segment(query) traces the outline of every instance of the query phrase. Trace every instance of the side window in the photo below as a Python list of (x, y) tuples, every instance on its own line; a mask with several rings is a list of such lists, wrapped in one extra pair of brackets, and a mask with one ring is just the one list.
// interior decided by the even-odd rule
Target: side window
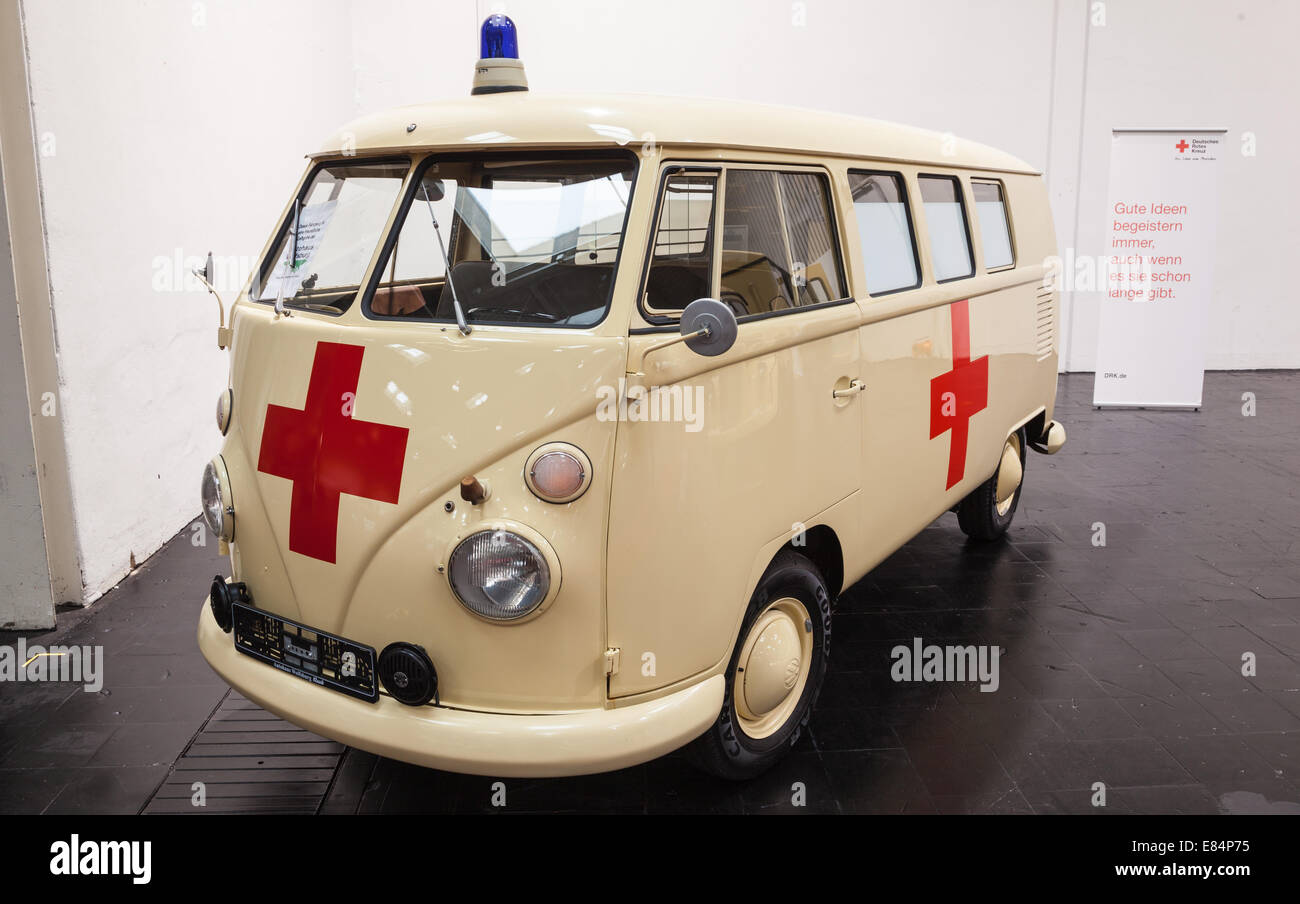
[(659, 312), (680, 311), (693, 300), (711, 295), (714, 236), (713, 221), (718, 174), (684, 172), (671, 175), (665, 180), (654, 244), (644, 297), (646, 309)]
[(720, 299), (741, 316), (786, 310), (845, 297), (837, 234), (832, 219), (828, 183), (824, 175), (813, 173), (785, 173), (763, 170), (737, 169), (726, 172)]
[(1000, 182), (972, 180), (971, 185), (977, 216), (980, 226), (985, 269), (990, 270), (1014, 266), (1014, 256), (1002, 187)]
[(849, 182), (859, 231), (868, 295), (875, 296), (918, 287), (921, 282), (909, 208), (902, 176), (895, 173), (874, 173), (849, 171)]
[(846, 297), (838, 244), (826, 176), (815, 173), (779, 173), (779, 184), (796, 283), (802, 305), (810, 305)]
[(776, 172), (755, 170), (734, 170), (727, 173), (723, 228), (723, 243), (720, 300), (732, 307), (737, 316), (787, 309), (795, 304), (794, 282), (792, 278), (789, 253), (781, 221)]
[(918, 180), (924, 207), (935, 279), (940, 282), (973, 276), (974, 271), (969, 234), (960, 184), (955, 177), (941, 176), (920, 176)]

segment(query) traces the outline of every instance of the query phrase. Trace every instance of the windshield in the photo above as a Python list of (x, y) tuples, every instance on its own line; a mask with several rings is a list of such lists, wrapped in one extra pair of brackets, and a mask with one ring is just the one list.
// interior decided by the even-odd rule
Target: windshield
[[(432, 159), (421, 169), (396, 233), (381, 259), (366, 312), (374, 318), (455, 322), (457, 300), (468, 323), (582, 327), (601, 321), (608, 307), (637, 161), (632, 154), (603, 155), (585, 154), (528, 157), (491, 155)], [(450, 286), (443, 253), (451, 265)]]
[(388, 162), (328, 164), (316, 170), (291, 209), (289, 218), (273, 251), (255, 277), (249, 295), (258, 302), (273, 303), (281, 299), (288, 305), (339, 314), (353, 302), (398, 196), (410, 163)]

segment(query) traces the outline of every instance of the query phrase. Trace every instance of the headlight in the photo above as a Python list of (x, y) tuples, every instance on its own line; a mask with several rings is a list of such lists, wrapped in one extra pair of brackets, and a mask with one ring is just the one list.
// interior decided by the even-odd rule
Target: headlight
[(544, 556), (536, 546), (518, 534), (503, 530), (488, 530), (472, 534), (455, 547), (450, 558), (448, 574), (451, 587), (462, 603), (478, 615), (497, 621), (509, 621), (522, 618), (535, 610), (546, 598), (550, 589), (550, 569)]
[(227, 388), (219, 397), (216, 409), (216, 419), (218, 428), (223, 436), (227, 433), (230, 425), (231, 415), (233, 407), (233, 389)]
[(535, 450), (526, 461), (524, 475), (526, 484), (533, 493), (544, 501), (559, 504), (573, 501), (585, 493), (592, 480), (592, 467), (589, 459), (581, 449), (570, 444), (557, 442), (544, 445)]
[(201, 485), (201, 499), (204, 519), (209, 527), (220, 539), (228, 541), (233, 540), (234, 530), (233, 504), (230, 493), (228, 476), (222, 459), (218, 456), (210, 461), (204, 469)]

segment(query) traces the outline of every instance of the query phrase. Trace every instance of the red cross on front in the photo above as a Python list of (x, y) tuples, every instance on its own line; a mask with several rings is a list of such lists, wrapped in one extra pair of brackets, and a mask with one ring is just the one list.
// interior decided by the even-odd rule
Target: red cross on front
[(964, 477), (970, 418), (987, 406), (988, 386), (988, 356), (982, 356), (974, 361), (970, 360), (970, 328), (968, 299), (951, 304), (953, 344), (953, 370), (931, 379), (931, 417), (930, 438), (934, 439), (946, 431), (951, 431), (949, 461), (946, 489), (950, 489)]
[(1180, 139), (1180, 142), (1176, 146), (1180, 153), (1185, 152), (1189, 146), (1185, 139)]
[(364, 351), (364, 347), (323, 341), (317, 344), (304, 410), (270, 404), (267, 408), (257, 470), (293, 481), (289, 531), (289, 550), (335, 564), (340, 495), (344, 493), (390, 503), (397, 503), (409, 429), (353, 419), (352, 414)]

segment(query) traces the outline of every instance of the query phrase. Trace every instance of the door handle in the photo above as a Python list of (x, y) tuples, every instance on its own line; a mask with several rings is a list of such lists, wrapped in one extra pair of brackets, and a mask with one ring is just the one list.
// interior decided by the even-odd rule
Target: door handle
[(834, 399), (838, 399), (850, 397), (859, 393), (865, 389), (865, 384), (859, 380), (855, 379), (850, 382), (848, 388), (833, 390), (832, 395)]

